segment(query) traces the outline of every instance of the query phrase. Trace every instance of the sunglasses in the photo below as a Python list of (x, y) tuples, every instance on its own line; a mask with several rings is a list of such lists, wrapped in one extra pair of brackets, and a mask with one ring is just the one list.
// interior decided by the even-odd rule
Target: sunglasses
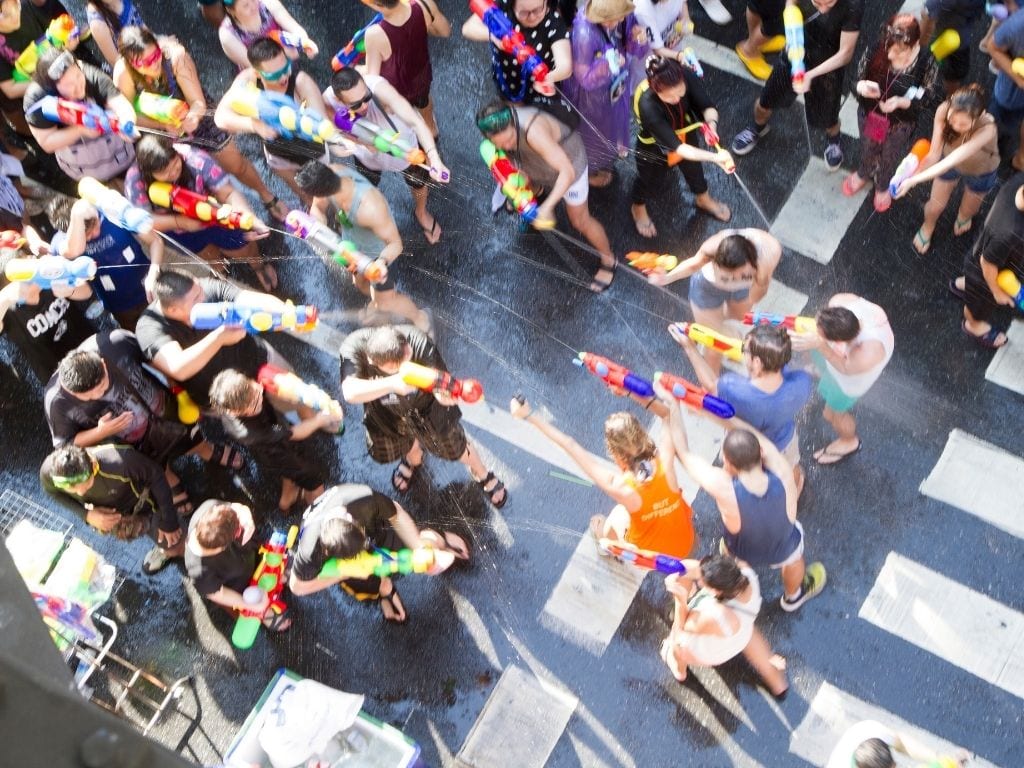
[(290, 60), (286, 60), (284, 66), (272, 72), (266, 72), (262, 70), (259, 70), (259, 75), (264, 79), (271, 82), (275, 82), (288, 76), (291, 72), (292, 65)]
[(349, 110), (354, 111), (358, 110), (373, 99), (373, 95), (368, 89), (366, 95), (354, 102), (344, 104)]
[(142, 57), (131, 60), (132, 66), (136, 69), (148, 68), (155, 64), (162, 56), (162, 52), (159, 47), (155, 47), (153, 51)]

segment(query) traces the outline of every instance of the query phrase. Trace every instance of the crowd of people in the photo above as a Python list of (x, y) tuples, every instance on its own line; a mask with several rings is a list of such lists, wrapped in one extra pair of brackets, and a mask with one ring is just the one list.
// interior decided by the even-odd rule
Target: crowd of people
[[(451, 36), (451, 25), (434, 0), (364, 0), (380, 18), (360, 32), (366, 61), (337, 66), (329, 83), (318, 82), (301, 66), (346, 40), (314, 40), (279, 0), (199, 0), (237, 74), (222, 98), (213, 101), (190, 52), (188, 35), (169, 36), (150, 28), (133, 0), (92, 0), (82, 34), (37, 48), (33, 68), (23, 56), (67, 10), (56, 0), (0, 0), (0, 103), (4, 114), (0, 260), (88, 256), (99, 266), (94, 278), (75, 285), (0, 279), (0, 324), (44, 388), (44, 412), (55, 446), (40, 468), (41, 484), (98, 530), (130, 540), (149, 533), (156, 542), (142, 566), (150, 574), (181, 557), (200, 594), (230, 611), (256, 611), (273, 632), (289, 629), (291, 617), (243, 598), (256, 561), (253, 510), (234, 502), (196, 499), (172, 466), (186, 454), (231, 472), (250, 459), (280, 481), (279, 514), (305, 513), (289, 587), (296, 597), (339, 584), (358, 599), (378, 600), (385, 620), (405, 622), (406, 610), (391, 578), (322, 574), (326, 561), (377, 549), (428, 548), (469, 558), (468, 543), (451, 531), (422, 530), (398, 502), (363, 484), (334, 485), (303, 445), (317, 432), (338, 435), (344, 411), (294, 403), (268, 387), (260, 371), (293, 369), (264, 336), (227, 324), (197, 328), (192, 311), (200, 303), (230, 302), (273, 314), (287, 312), (274, 262), (261, 253), (258, 243), (298, 209), (374, 262), (378, 277), (354, 273), (355, 287), (395, 323), (356, 329), (341, 346), (341, 381), (321, 385), (363, 411), (367, 452), (375, 462), (394, 464), (392, 490), (406, 495), (426, 454), (462, 463), (496, 510), (510, 495), (464, 432), (457, 402), (447, 390), (414, 387), (402, 373), (407, 362), (446, 371), (429, 312), (399, 290), (403, 238), (379, 185), (383, 172), (398, 172), (412, 194), (415, 220), (429, 245), (445, 236), (430, 206), (430, 193), (468, 170), (447, 168), (440, 154), (428, 38)], [(498, 0), (496, 7), (546, 68), (542, 74), (501, 40), (484, 15), (468, 14), (462, 36), (489, 45), (495, 98), (467, 106), (480, 133), (524, 173), (537, 204), (528, 221), (539, 229), (555, 226), (558, 203), (599, 262), (590, 290), (610, 290), (619, 264), (604, 226), (588, 208), (589, 189), (607, 187), (628, 163), (636, 168), (629, 200), (637, 244), (673, 224), (653, 221), (650, 208), (679, 167), (696, 209), (725, 224), (733, 211), (712, 193), (704, 166), (733, 171), (735, 159), (767, 141), (772, 114), (803, 99), (807, 127), (825, 131), (824, 162), (831, 171), (843, 166), (839, 113), (844, 97), (858, 103), (859, 155), (841, 190), (850, 197), (872, 186), (874, 211), (884, 215), (917, 184), (932, 183), (912, 246), (924, 257), (960, 178), (965, 183), (951, 235), (977, 235), (949, 289), (963, 304), (963, 332), (985, 347), (1003, 346), (1014, 297), (999, 276), (1006, 269), (1024, 281), (1024, 172), (1000, 182), (1000, 167), (1024, 170), (1024, 67), (1024, 11), (1012, 0), (977, 41), (987, 3), (928, 0), (920, 18), (901, 12), (888, 19), (853, 65), (862, 25), (862, 0), (746, 0), (747, 35), (735, 53), (764, 89), (729, 143), (720, 138), (721, 115), (688, 42), (693, 28), (686, 0)], [(676, 557), (686, 569), (665, 582), (676, 608), (663, 659), (680, 681), (692, 665), (717, 665), (743, 652), (776, 697), (786, 693), (785, 664), (754, 627), (763, 594), (754, 567), (780, 571), (782, 609), (793, 612), (824, 589), (827, 571), (820, 562), (805, 563), (805, 534), (796, 514), (804, 480), (796, 420), (811, 400), (815, 380), (792, 363), (793, 352), (810, 352), (833, 441), (812, 456), (819, 465), (838, 464), (862, 449), (853, 409), (884, 371), (894, 351), (886, 310), (864, 297), (837, 292), (806, 326), (757, 325), (742, 339), (742, 362), (725, 370), (720, 352), (698, 346), (680, 326), (670, 328), (702, 389), (734, 407), (719, 467), (690, 450), (679, 399), (656, 383), (653, 397), (617, 389), (663, 420), (655, 440), (628, 411), (609, 415), (604, 430), (614, 473), (519, 398), (509, 408), (566, 451), (616, 506), (590, 522), (594, 538)], [(655, 269), (648, 277), (656, 286), (687, 279), (691, 319), (723, 335), (763, 300), (784, 251), (773, 235), (758, 229), (722, 229), (670, 270)], [(246, 103), (263, 91), (329, 118), (375, 125), (422, 156), (421, 163), (350, 134), (324, 145), (295, 136)], [(152, 231), (136, 232), (78, 194), (82, 179), (97, 179), (152, 216)], [(718, 505), (721, 535), (701, 543), (675, 473), (676, 460)], [(246, 228), (200, 219), (164, 191), (182, 189), (249, 220)], [(803, 72), (796, 78), (786, 48), (784, 14), (794, 5), (803, 13)], [(256, 134), (265, 162), (292, 199), (277, 195), (233, 136)], [(922, 124), (935, 116), (914, 172), (889, 185)], [(142, 95), (174, 98), (183, 105), (174, 123), (141, 112)], [(98, 108), (124, 131), (54, 113), (55, 103)], [(968, 81), (975, 43), (990, 55), (995, 87)], [(888, 732), (871, 737), (875, 758), (853, 756), (853, 766), (889, 766), (880, 755), (902, 742)], [(25, 199), (53, 189), (45, 225), (28, 220)], [(251, 269), (260, 291), (223, 278), (227, 265)], [(731, 15), (717, 0), (701, 0), (713, 22), (726, 23)], [(931, 45), (952, 28), (960, 37), (953, 52)], [(493, 206), (516, 209), (499, 184)], [(204, 427), (213, 421), (226, 440), (211, 442)], [(974, 220), (997, 186), (986, 221)], [(182, 253), (207, 270), (182, 270)], [(243, 188), (258, 196), (265, 210), (254, 211)]]

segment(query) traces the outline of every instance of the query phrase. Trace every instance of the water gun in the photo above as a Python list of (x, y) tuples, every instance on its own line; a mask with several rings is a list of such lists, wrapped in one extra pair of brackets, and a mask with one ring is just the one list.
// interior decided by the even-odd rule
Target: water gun
[(73, 19), (67, 14), (61, 14), (50, 22), (45, 33), (26, 48), (18, 57), (15, 62), (15, 68), (11, 79), (18, 83), (26, 83), (30, 81), (35, 71), (38, 59), (41, 54), (53, 48), (60, 49), (66, 48), (71, 39), (79, 35), (79, 30)]
[(537, 84), (545, 85), (550, 70), (534, 49), (526, 43), (522, 33), (516, 30), (507, 15), (503, 12), (490, 0), (469, 0), (470, 10), (483, 21), (492, 37), (497, 40), (500, 49), (514, 58), (522, 70), (524, 82), (530, 78)]
[(946, 29), (936, 36), (930, 47), (932, 54), (936, 61), (942, 61), (961, 47), (961, 38), (957, 30), (953, 29)]
[(12, 230), (5, 230), (0, 233), (0, 250), (19, 250), (24, 246), (27, 241), (18, 231)]
[(664, 372), (655, 372), (655, 380), (666, 389), (677, 399), (696, 409), (702, 409), (723, 419), (732, 419), (735, 415), (735, 409), (731, 404), (711, 394), (706, 390), (678, 376)]
[(889, 195), (895, 196), (903, 183), (914, 174), (921, 163), (930, 150), (930, 141), (924, 137), (915, 142), (909, 154), (902, 159), (889, 183)]
[(667, 272), (675, 268), (678, 264), (678, 260), (676, 256), (669, 254), (659, 254), (652, 252), (645, 252), (633, 251), (626, 254), (626, 259), (630, 266), (646, 274), (650, 273), (657, 269), (661, 269)]
[(988, 15), (994, 20), (1000, 22), (1005, 21), (1009, 15), (1009, 11), (1006, 5), (999, 3), (986, 2), (985, 10), (987, 15)]
[(528, 177), (510, 161), (504, 151), (497, 148), (490, 140), (484, 139), (480, 145), (480, 153), (506, 198), (510, 201), (519, 215), (528, 223), (536, 222), (538, 205), (534, 194), (530, 187)]
[(816, 332), (817, 326), (814, 318), (794, 315), (784, 315), (765, 312), (755, 311), (745, 313), (742, 322), (746, 325), (765, 325), (780, 326), (784, 328), (791, 329), (799, 333), (811, 333)]
[(604, 51), (598, 51), (595, 58), (602, 58), (607, 61), (609, 72), (613, 80), (618, 77), (621, 71), (621, 64), (618, 51), (613, 46)]
[(238, 210), (228, 204), (223, 204), (214, 197), (200, 194), (166, 182), (154, 182), (149, 185), (148, 196), (154, 205), (211, 225), (218, 225), (226, 228), (248, 231), (254, 227), (255, 219), (252, 213)]
[(459, 399), (466, 403), (471, 404), (478, 402), (483, 396), (483, 389), (481, 383), (476, 379), (469, 378), (463, 379), (456, 379), (450, 373), (405, 360), (400, 366), (398, 373), (405, 383), (427, 392), (440, 392), (454, 399)]
[(274, 41), (283, 48), (292, 50), (297, 53), (302, 52), (308, 57), (314, 56), (316, 51), (316, 47), (312, 40), (306, 37), (302, 37), (280, 29), (268, 31), (267, 37)]
[(682, 52), (682, 63), (696, 74), (698, 78), (703, 78), (704, 74), (702, 66), (693, 48), (687, 47)]
[[(285, 574), (289, 553), (298, 533), (298, 526), (291, 526), (287, 533), (275, 530), (266, 544), (260, 547), (261, 560), (250, 581), (250, 585), (243, 593), (243, 598), (247, 604), (259, 604), (265, 593), (270, 599), (269, 609), (278, 614), (284, 614), (286, 607), (280, 598), (285, 586)], [(262, 624), (264, 614), (241, 609), (230, 640), (235, 647), (244, 650), (251, 648)]]
[(202, 302), (194, 305), (190, 314), (190, 323), (194, 329), (209, 330), (224, 326), (244, 329), (249, 333), (288, 330), (299, 332), (311, 331), (316, 327), (318, 320), (317, 307), (310, 305), (294, 305), (288, 300), (283, 309), (268, 310), (262, 307), (255, 307), (233, 302)]
[(134, 122), (127, 122), (122, 125), (115, 115), (97, 105), (68, 100), (56, 96), (48, 95), (39, 100), (32, 109), (38, 109), (47, 120), (69, 126), (84, 126), (104, 134), (115, 133), (133, 140), (140, 136)]
[(328, 560), (318, 574), (318, 578), (365, 578), (371, 575), (384, 577), (396, 574), (425, 573), (433, 569), (437, 565), (446, 568), (454, 562), (454, 553), (425, 547), (413, 549), (404, 548), (396, 551), (377, 548), (372, 552), (362, 552), (352, 558), (343, 559), (333, 558)]
[(587, 352), (579, 352), (578, 357), (573, 360), (574, 364), (584, 367), (594, 375), (603, 380), (607, 385), (623, 389), (640, 397), (653, 398), (655, 394), (652, 383), (648, 380), (638, 376), (628, 369), (606, 358)]
[(195, 424), (199, 420), (201, 413), (198, 405), (194, 402), (189, 394), (179, 385), (174, 384), (170, 386), (171, 393), (175, 396), (177, 404), (177, 410), (178, 420), (182, 423), (188, 425)]
[(369, 28), (383, 20), (382, 13), (377, 13), (367, 24), (356, 32), (351, 39), (333, 58), (331, 62), (332, 70), (336, 72), (346, 66), (354, 66), (365, 53), (365, 33)]
[(188, 103), (180, 99), (147, 91), (141, 91), (137, 96), (134, 106), (137, 113), (159, 123), (177, 129), (188, 115), (190, 108)]
[(79, 181), (78, 192), (80, 197), (94, 206), (105, 218), (121, 228), (131, 232), (145, 234), (151, 231), (153, 224), (152, 214), (146, 210), (133, 205), (121, 194), (91, 177), (84, 177)]
[(363, 277), (371, 283), (378, 283), (384, 280), (385, 272), (380, 261), (372, 259), (358, 250), (353, 242), (344, 239), (328, 227), (315, 220), (310, 214), (299, 210), (293, 210), (286, 215), (285, 225), (292, 234), (311, 243), (327, 251), (333, 259), (343, 267), (354, 274)]
[(1013, 271), (1005, 269), (999, 272), (997, 276), (997, 282), (998, 286), (1013, 298), (1018, 309), (1024, 311), (1024, 288)]
[(229, 106), (237, 114), (260, 120), (286, 139), (298, 138), (311, 142), (321, 144), (336, 137), (337, 131), (332, 123), (317, 112), (299, 104), (292, 98), (286, 94), (251, 88), (233, 90)]
[(742, 340), (728, 337), (703, 324), (682, 322), (673, 325), (693, 341), (723, 355), (729, 359), (738, 362), (742, 361)]
[(267, 392), (293, 404), (306, 406), (318, 412), (328, 413), (339, 420), (343, 419), (343, 409), (339, 402), (331, 397), (322, 389), (299, 378), (295, 373), (278, 368), (270, 364), (263, 364), (257, 372), (257, 380)]
[(1018, 57), (1013, 60), (1011, 64), (1011, 68), (1013, 73), (1021, 77), (1024, 77), (1024, 57)]
[(343, 107), (334, 112), (334, 126), (352, 137), (360, 143), (378, 152), (402, 159), (412, 165), (423, 165), (427, 162), (426, 154), (417, 146), (413, 146), (401, 138), (397, 131), (386, 130), (372, 122), (351, 114), (347, 108)]
[(783, 12), (784, 29), (786, 41), (787, 56), (790, 62), (792, 81), (794, 85), (802, 83), (806, 72), (804, 38), (804, 20), (800, 8), (796, 5), (787, 5)]
[(36, 285), (43, 289), (48, 290), (54, 287), (74, 289), (83, 285), (96, 276), (97, 265), (94, 259), (83, 255), (72, 260), (59, 256), (48, 255), (35, 258), (14, 258), (8, 261), (4, 270), (6, 278), (13, 282), (24, 282)]
[(654, 570), (668, 575), (675, 574), (684, 574), (688, 571), (680, 559), (656, 551), (641, 549), (630, 543), (620, 540), (601, 538), (599, 542), (599, 547), (620, 560), (631, 564), (639, 568)]

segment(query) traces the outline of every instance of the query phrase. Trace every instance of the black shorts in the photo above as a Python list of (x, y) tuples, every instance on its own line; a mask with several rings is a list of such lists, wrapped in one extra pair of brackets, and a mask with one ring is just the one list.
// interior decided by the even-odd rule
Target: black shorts
[(423, 450), (442, 459), (453, 461), (460, 459), (468, 447), (466, 435), (460, 423), (456, 423), (452, 429), (442, 433), (431, 431), (416, 429), (409, 434), (397, 435), (374, 434), (369, 427), (366, 431), (366, 441), (369, 454), (373, 460), (379, 463), (390, 463), (403, 458), (412, 448), (414, 440), (418, 440)]
[(979, 257), (971, 250), (965, 259), (964, 267), (966, 306), (973, 318), (978, 321), (988, 323), (995, 327), (1005, 331), (1009, 327), (1011, 318), (1011, 309), (996, 302), (988, 285), (983, 276), (979, 262)]
[[(417, 165), (411, 165), (400, 172), (404, 181), (409, 188), (415, 190), (426, 186), (430, 179), (429, 172), (421, 166)], [(361, 163), (358, 158), (354, 158), (354, 164), (357, 170), (369, 181), (375, 186), (379, 186), (382, 175), (382, 171), (370, 169)]]
[(747, 0), (746, 6), (753, 13), (761, 18), (761, 27), (763, 34), (767, 37), (772, 37), (784, 34), (784, 25), (782, 16), (785, 5), (785, 0)]
[[(841, 104), (843, 75), (843, 70), (837, 70), (813, 79), (810, 91), (804, 95), (808, 122), (813, 127), (823, 129), (830, 128), (838, 123)], [(762, 108), (770, 110), (791, 106), (797, 100), (792, 85), (790, 63), (785, 57), (780, 57), (776, 62), (771, 73), (762, 90), (759, 101)]]

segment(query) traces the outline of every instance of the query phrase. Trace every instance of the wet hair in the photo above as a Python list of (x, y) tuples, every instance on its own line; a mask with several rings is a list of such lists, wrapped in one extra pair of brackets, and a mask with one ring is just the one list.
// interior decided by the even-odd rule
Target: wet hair
[(870, 80), (877, 83), (886, 83), (891, 71), (891, 64), (888, 58), (888, 52), (895, 45), (900, 44), (912, 47), (920, 42), (920, 27), (917, 20), (913, 15), (904, 13), (896, 13), (881, 27), (881, 34), (866, 66), (864, 79)]
[(371, 365), (379, 366), (381, 364), (401, 363), (404, 358), (408, 340), (404, 334), (392, 326), (381, 326), (373, 331), (366, 340), (366, 355)]
[(641, 472), (649, 477), (652, 472), (651, 468), (643, 466), (645, 462), (652, 462), (657, 454), (657, 449), (650, 436), (634, 415), (624, 412), (616, 412), (605, 420), (604, 431), (606, 450), (611, 457), (635, 472)]
[(105, 376), (105, 369), (103, 360), (98, 353), (90, 350), (72, 350), (60, 362), (58, 368), (58, 379), (62, 387), (72, 393), (79, 394), (87, 392), (99, 386)]
[(168, 269), (161, 269), (155, 278), (153, 291), (161, 307), (165, 309), (178, 303), (186, 297), (196, 284), (195, 278), (190, 274), (176, 270)]
[(779, 372), (792, 359), (792, 344), (787, 330), (781, 326), (757, 325), (747, 334), (745, 339), (746, 349), (750, 355), (760, 361), (765, 372), (772, 373)]
[[(965, 141), (974, 133), (977, 120), (985, 111), (987, 100), (984, 88), (975, 82), (959, 88), (949, 97), (945, 121), (943, 128), (943, 138), (946, 144), (958, 139)], [(954, 113), (965, 113), (972, 121), (970, 129), (964, 134), (957, 133), (952, 127), (950, 120)]]
[[(70, 229), (71, 210), (76, 201), (75, 199), (63, 194), (57, 194), (46, 205), (46, 214), (55, 228), (66, 232)], [(98, 217), (91, 216), (84, 221), (86, 232), (98, 221)]]
[(316, 198), (325, 198), (337, 193), (341, 186), (341, 179), (334, 170), (316, 160), (310, 160), (304, 164), (295, 176), (295, 183), (302, 191)]
[(153, 45), (160, 49), (160, 44), (155, 36), (148, 28), (137, 26), (127, 26), (122, 29), (118, 38), (118, 52), (125, 61), (129, 68), (134, 69), (131, 60), (142, 55), (148, 45)]
[(346, 508), (340, 507), (340, 514), (327, 520), (321, 525), (319, 539), (322, 550), (327, 557), (346, 559), (353, 558), (366, 549), (367, 545), (366, 532), (353, 520)]
[(494, 100), (479, 109), (476, 115), (476, 125), (483, 135), (487, 137), (493, 136), (508, 128), (513, 122), (513, 111), (510, 106), (499, 100)]
[(84, 448), (71, 444), (65, 444), (50, 454), (46, 461), (49, 465), (51, 478), (74, 478), (85, 475), (91, 475), (93, 468), (93, 459)]
[(284, 49), (275, 41), (266, 37), (261, 37), (252, 43), (247, 50), (247, 57), (250, 65), (256, 68), (277, 56), (285, 53)]
[(741, 571), (735, 559), (727, 555), (715, 554), (703, 558), (700, 562), (701, 580), (705, 586), (709, 587), (719, 592), (716, 600), (723, 602), (733, 599), (744, 591), (749, 585), (749, 580)]
[(151, 134), (146, 134), (135, 145), (137, 164), (147, 186), (154, 181), (155, 174), (164, 170), (178, 155), (173, 145), (173, 139), (169, 137)]
[(723, 237), (713, 257), (714, 264), (724, 269), (735, 270), (747, 265), (757, 268), (758, 256), (756, 246), (747, 238), (738, 234), (734, 234)]
[(681, 63), (674, 59), (667, 58), (656, 55), (648, 56), (645, 65), (645, 70), (650, 87), (656, 92), (660, 93), (678, 85), (683, 82), (685, 69)]
[(848, 342), (856, 338), (860, 332), (860, 323), (855, 314), (850, 310), (844, 307), (827, 307), (820, 310), (816, 316), (817, 327), (825, 339), (836, 342)]
[(222, 411), (231, 412), (243, 411), (249, 408), (253, 401), (252, 379), (235, 369), (227, 369), (220, 372), (212, 381), (209, 392), (209, 398), (212, 406)]
[[(49, 93), (57, 92), (57, 81), (50, 77), (48, 71), (57, 59), (64, 55), (66, 51), (61, 48), (51, 48), (39, 54), (36, 65), (36, 68), (32, 76), (33, 81)], [(71, 56), (76, 66), (79, 63), (73, 57), (70, 51), (66, 53)]]
[(333, 74), (331, 80), (331, 87), (335, 96), (340, 99), (341, 92), (350, 90), (364, 80), (361, 75), (355, 68), (346, 66), (342, 68)]
[(861, 743), (854, 751), (852, 757), (852, 768), (896, 768), (896, 763), (889, 747), (882, 739), (872, 738)]
[(236, 512), (229, 503), (217, 503), (209, 507), (195, 524), (196, 541), (203, 547), (209, 549), (214, 549), (226, 547), (234, 540), (238, 532), (239, 522)]
[(722, 450), (724, 458), (738, 471), (746, 471), (761, 465), (762, 459), (762, 453), (759, 441), (752, 432), (744, 429), (734, 429), (728, 433), (724, 441)]

